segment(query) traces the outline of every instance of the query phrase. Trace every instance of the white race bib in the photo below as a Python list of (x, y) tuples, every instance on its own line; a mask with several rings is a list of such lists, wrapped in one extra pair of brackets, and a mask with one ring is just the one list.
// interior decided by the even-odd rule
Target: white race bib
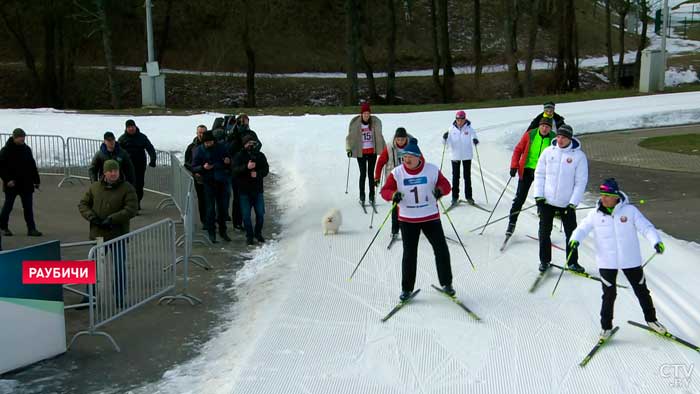
[(399, 204), (399, 211), (401, 216), (410, 219), (417, 219), (432, 216), (438, 213), (437, 202), (433, 194), (438, 178), (439, 171), (437, 167), (429, 163), (426, 163), (420, 173), (414, 175), (408, 173), (403, 165), (395, 168), (392, 172), (397, 183), (397, 190), (403, 194), (403, 198)]

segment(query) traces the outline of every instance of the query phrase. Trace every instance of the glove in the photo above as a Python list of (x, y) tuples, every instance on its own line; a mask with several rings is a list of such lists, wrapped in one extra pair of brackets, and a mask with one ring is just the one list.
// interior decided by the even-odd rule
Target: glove
[(565, 209), (564, 214), (567, 215), (575, 214), (576, 208), (576, 206), (572, 204), (568, 204), (567, 208)]
[(515, 177), (516, 173), (517, 175), (517, 171), (518, 169), (516, 168), (511, 168), (510, 171), (510, 177)]
[(665, 246), (663, 242), (659, 242), (654, 245), (654, 248), (658, 254), (663, 254), (665, 250)]
[(157, 161), (153, 160), (149, 162), (149, 166), (155, 168), (156, 166), (156, 162)]
[(434, 196), (436, 200), (441, 198), (443, 194), (441, 190), (437, 187), (435, 187), (433, 191), (433, 196)]
[(447, 140), (446, 139), (448, 138), (448, 132), (445, 132), (443, 135), (443, 139)]
[(112, 219), (109, 217), (108, 217), (101, 221), (101, 222), (100, 226), (103, 227), (108, 228), (112, 226)]
[(98, 226), (100, 226), (103, 220), (98, 217), (94, 217), (89, 221), (91, 225)]
[(380, 183), (380, 179), (375, 179), (374, 182), (374, 187), (378, 187)]
[(347, 157), (350, 158), (352, 157), (352, 150), (347, 150), (346, 153), (347, 153)]
[(578, 248), (580, 244), (579, 242), (575, 240), (571, 240), (569, 243), (570, 248), (572, 249), (576, 249)]
[(546, 199), (543, 197), (536, 197), (535, 199), (537, 207), (537, 211), (538, 217), (540, 216), (542, 208), (543, 208), (546, 202)]
[(397, 192), (394, 193), (392, 197), (392, 202), (396, 204), (399, 204), (403, 197), (402, 193), (397, 191)]
[(475, 138), (473, 140), (474, 145), (478, 145), (479, 144), (479, 140)]

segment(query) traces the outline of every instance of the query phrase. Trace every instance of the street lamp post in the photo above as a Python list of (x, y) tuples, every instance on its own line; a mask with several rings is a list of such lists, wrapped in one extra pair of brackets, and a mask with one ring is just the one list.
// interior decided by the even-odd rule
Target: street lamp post
[(142, 107), (165, 107), (165, 75), (161, 73), (158, 63), (155, 58), (154, 42), (153, 37), (152, 8), (151, 0), (145, 0), (146, 18), (147, 47), (148, 57), (146, 65), (146, 72), (140, 74), (142, 93)]

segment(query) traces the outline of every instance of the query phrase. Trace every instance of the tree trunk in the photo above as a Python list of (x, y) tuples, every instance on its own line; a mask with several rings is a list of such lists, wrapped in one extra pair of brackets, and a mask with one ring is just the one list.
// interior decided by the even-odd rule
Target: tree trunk
[(648, 6), (647, 0), (640, 0), (640, 8), (639, 10), (640, 20), (642, 23), (642, 30), (639, 39), (639, 44), (636, 56), (635, 63), (635, 68), (636, 84), (639, 84), (640, 73), (642, 52), (645, 48), (647, 44), (647, 26), (648, 22), (647, 17), (649, 11)]
[(625, 50), (625, 44), (624, 40), (625, 36), (625, 22), (626, 16), (629, 10), (629, 3), (627, 0), (623, 0), (623, 3), (618, 11), (619, 15), (619, 51), (617, 77), (618, 86), (621, 86), (622, 82), (623, 71)]
[[(43, 86), (36, 64), (36, 59), (31, 47), (28, 43), (24, 34), (24, 25), (18, 13), (10, 17), (0, 2), (0, 18), (11, 35), (16, 41), (23, 55), (25, 65), (30, 75), (32, 83), (31, 91), (32, 91), (34, 98), (33, 102), (41, 107), (46, 105)], [(10, 20), (15, 21), (17, 25), (13, 25)]]
[(96, 8), (102, 38), (103, 48), (107, 70), (108, 81), (110, 90), (111, 104), (112, 108), (120, 108), (120, 91), (115, 76), (115, 68), (113, 58), (111, 32), (107, 15), (105, 0), (94, 0)]
[(46, 8), (43, 15), (44, 39), (44, 53), (43, 76), (45, 96), (50, 107), (59, 108), (62, 100), (58, 96), (58, 90), (56, 74), (56, 24), (53, 4), (53, 0), (45, 3)]
[(367, 79), (370, 99), (371, 102), (380, 102), (380, 97), (377, 92), (376, 83), (373, 74), (373, 69), (366, 57), (364, 49), (361, 45), (360, 47), (359, 52), (359, 59), (365, 70), (365, 74)]
[(566, 23), (567, 29), (567, 66), (566, 70), (567, 82), (567, 88), (571, 91), (579, 90), (578, 50), (578, 38), (577, 31), (576, 8), (575, 0), (568, 0)]
[(440, 31), (442, 64), (443, 64), (444, 75), (442, 89), (443, 102), (448, 103), (452, 98), (453, 87), (454, 81), (454, 71), (452, 65), (452, 58), (450, 48), (450, 41), (448, 21), (448, 0), (440, 0), (439, 7)]
[(397, 26), (396, 21), (394, 0), (387, 0), (387, 4), (389, 12), (389, 21), (390, 31), (388, 37), (387, 79), (386, 96), (386, 103), (390, 105), (395, 104), (395, 73), (396, 51), (396, 44)]
[(480, 20), (481, 22), (480, 13), (480, 0), (474, 0), (474, 10), (473, 38), (472, 43), (473, 43), (474, 71), (474, 77), (475, 95), (478, 99), (481, 97), (480, 82), (482, 71), (482, 66), (481, 33)]
[(436, 7), (435, 0), (430, 0), (431, 36), (432, 40), (433, 58), (433, 69), (432, 75), (434, 84), (437, 92), (442, 98), (443, 92), (442, 85), (439, 74), (441, 61), (440, 57), (438, 41), (437, 22)]
[(540, 0), (533, 0), (532, 5), (532, 11), (528, 34), (528, 39), (526, 55), (525, 72), (525, 91), (526, 95), (532, 95), (534, 89), (533, 85), (532, 66), (534, 58), (534, 54), (536, 47), (539, 22), (539, 12)]
[(577, 51), (576, 34), (576, 26), (575, 5), (574, 0), (562, 0), (563, 9), (559, 10), (558, 42), (557, 49), (557, 64), (555, 70), (555, 78), (557, 82), (557, 91), (564, 92), (578, 89), (579, 85), (578, 80), (578, 70), (575, 52)]
[(168, 47), (170, 29), (171, 25), (171, 17), (173, 2), (173, 0), (166, 0), (165, 15), (163, 25), (156, 49), (156, 56), (158, 63), (163, 63), (164, 55)]
[(345, 0), (346, 22), (346, 72), (348, 84), (348, 92), (346, 104), (352, 106), (358, 104), (358, 83), (357, 74), (358, 52), (359, 20), (357, 13), (356, 0)]
[(513, 96), (518, 97), (522, 97), (522, 87), (519, 79), (517, 49), (517, 17), (516, 0), (504, 0), (502, 4), (504, 8), (505, 18), (504, 22), (505, 26), (504, 32), (505, 34), (505, 53), (508, 66), (508, 71), (511, 78), (511, 91)]
[(255, 59), (255, 53), (252, 46), (250, 36), (250, 25), (249, 21), (250, 17), (249, 2), (246, 0), (244, 3), (244, 25), (241, 37), (243, 46), (246, 54), (247, 63), (246, 70), (246, 95), (245, 106), (251, 108), (256, 107), (255, 78), (255, 70), (256, 66)]
[(606, 31), (606, 51), (608, 62), (608, 78), (611, 84), (615, 82), (615, 80), (612, 44), (612, 31), (611, 8), (611, 0), (605, 0), (605, 11), (606, 19), (605, 17)]

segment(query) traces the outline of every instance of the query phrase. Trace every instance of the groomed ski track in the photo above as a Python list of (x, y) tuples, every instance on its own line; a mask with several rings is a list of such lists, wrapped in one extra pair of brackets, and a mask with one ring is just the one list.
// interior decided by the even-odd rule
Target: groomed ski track
[[(449, 242), (456, 294), (484, 320), (476, 322), (429, 286), (437, 281), (432, 252), (426, 239), (421, 237), (416, 287), (424, 290), (386, 324), (379, 321), (398, 301), (401, 277), (401, 244), (387, 251), (389, 236), (388, 222), (351, 283), (347, 278), (375, 231), (368, 229), (368, 218), (357, 206), (357, 163), (351, 162), (350, 195), (342, 195), (344, 164), (341, 150), (345, 133), (342, 121), (340, 131), (328, 127), (310, 130), (334, 155), (318, 152), (307, 156), (300, 146), (292, 146), (292, 162), (301, 165), (306, 159), (315, 170), (300, 185), (310, 196), (297, 209), (304, 210), (304, 223), (295, 222), (281, 246), (294, 245), (285, 255), (296, 268), (284, 279), (289, 289), (267, 327), (258, 332), (249, 357), (243, 361), (232, 393), (524, 393), (668, 393), (674, 390), (660, 372), (663, 364), (697, 364), (700, 355), (623, 324), (627, 318), (644, 319), (632, 290), (619, 289), (615, 317), (622, 329), (584, 370), (577, 365), (598, 339), (601, 285), (566, 273), (555, 297), (549, 296), (556, 276), (550, 275), (533, 295), (526, 292), (537, 274), (538, 244), (524, 236), (538, 227), (534, 212), (522, 214), (515, 234), (503, 254), (499, 250), (507, 224), (498, 222), (481, 236), (464, 231), (484, 223), (489, 214), (467, 206), (449, 212), (478, 269), (472, 271), (460, 246)], [(700, 341), (699, 289), (700, 268), (697, 248), (664, 236), (668, 249), (645, 270), (660, 318), (670, 329), (696, 342)], [(489, 195), (493, 201), (505, 184), (510, 153), (503, 144), (509, 133), (520, 134), (521, 120), (491, 127), (478, 120), (480, 111), (470, 111), (483, 143), (479, 145)], [(388, 140), (396, 126), (405, 124), (418, 138), (428, 161), (440, 163), (440, 133), (446, 125), (429, 121), (435, 114), (379, 115), (384, 123), (385, 136)], [(340, 235), (324, 237), (317, 222), (327, 207), (340, 207), (345, 218)], [(579, 107), (568, 103), (567, 120), (577, 131), (593, 124), (598, 116)], [(590, 272), (596, 272), (591, 238), (583, 245), (580, 262)], [(505, 216), (517, 184), (513, 181), (494, 217)], [(485, 204), (476, 169), (472, 173), (474, 196), (478, 203)], [(640, 111), (623, 100), (604, 111)], [(672, 103), (649, 103), (648, 112), (661, 112)], [(694, 376), (686, 390), (700, 393), (700, 378)], [(415, 121), (434, 125), (435, 129), (409, 127)], [(564, 245), (563, 234), (554, 229), (552, 240)], [(553, 260), (562, 263), (565, 257), (562, 251), (553, 250)], [(453, 236), (452, 228), (442, 214), (444, 233)], [(383, 218), (390, 204), (382, 203), (377, 220)], [(653, 249), (642, 239), (644, 257)], [(578, 214), (579, 222), (589, 210)], [(619, 283), (628, 283), (622, 274)], [(594, 201), (588, 196), (586, 206)]]

